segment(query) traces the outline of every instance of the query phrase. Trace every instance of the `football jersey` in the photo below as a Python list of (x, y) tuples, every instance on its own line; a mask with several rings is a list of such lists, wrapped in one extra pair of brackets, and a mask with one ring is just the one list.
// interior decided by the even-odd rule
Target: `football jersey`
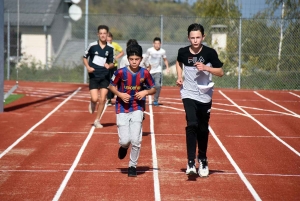
[(108, 44), (102, 49), (99, 43), (99, 41), (95, 41), (95, 42), (89, 44), (89, 45), (85, 51), (85, 52), (83, 57), (87, 59), (89, 58), (89, 66), (95, 69), (95, 71), (91, 73), (89, 73), (89, 77), (91, 78), (96, 77), (102, 78), (108, 76), (108, 69), (104, 67), (105, 63), (109, 63), (107, 64), (113, 63), (113, 47), (109, 44)]
[(145, 111), (145, 107), (146, 97), (140, 100), (139, 99), (135, 97), (135, 94), (140, 91), (150, 88), (154, 88), (154, 81), (151, 75), (148, 70), (144, 69), (146, 68), (139, 67), (139, 70), (135, 73), (131, 71), (130, 71), (128, 67), (117, 69), (111, 79), (110, 84), (117, 87), (118, 91), (122, 93), (126, 93), (130, 95), (131, 97), (128, 103), (126, 103), (119, 97), (116, 98), (116, 102), (115, 106), (117, 114), (122, 113), (127, 113), (138, 110)]
[(209, 47), (203, 45), (202, 50), (196, 54), (192, 54), (189, 49), (191, 47), (189, 46), (179, 49), (178, 54), (177, 61), (184, 65), (183, 70), (185, 78), (182, 86), (180, 91), (182, 99), (187, 98), (193, 99), (203, 103), (207, 103), (211, 101), (213, 93), (214, 84), (212, 81), (212, 74), (207, 71), (200, 71), (193, 65), (197, 62), (201, 62), (206, 65), (216, 68), (219, 68), (223, 66), (223, 63), (219, 59), (216, 51)]

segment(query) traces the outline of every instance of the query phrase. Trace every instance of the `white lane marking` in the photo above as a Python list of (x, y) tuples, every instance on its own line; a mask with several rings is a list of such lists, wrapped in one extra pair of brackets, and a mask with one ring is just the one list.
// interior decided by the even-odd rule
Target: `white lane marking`
[(266, 100), (279, 107), (285, 110), (286, 111), (290, 112), (290, 113), (295, 115), (296, 117), (300, 118), (300, 115), (286, 108), (279, 104), (277, 104), (277, 103), (273, 101), (268, 98), (267, 98), (259, 93), (255, 91), (253, 92), (262, 98)]
[(152, 150), (153, 168), (154, 188), (155, 197), (155, 201), (160, 201), (161, 199), (160, 191), (160, 187), (158, 173), (158, 165), (156, 149), (156, 145), (154, 127), (153, 111), (152, 104), (152, 98), (151, 96), (147, 96), (149, 97), (149, 102), (150, 120), (150, 126), (151, 140)]
[(251, 184), (247, 179), (239, 167), (233, 159), (229, 153), (223, 145), (222, 143), (216, 135), (210, 126), (209, 127), (210, 132), (217, 142), (224, 153), (237, 172), (241, 179), (244, 183), (255, 199), (256, 200), (261, 200), (261, 199), (255, 190), (252, 186)]
[(19, 138), (11, 145), (5, 150), (0, 154), (0, 159), (12, 149), (21, 141), (26, 137), (37, 127), (41, 124), (47, 119), (63, 105), (75, 95), (81, 88), (80, 86), (76, 91), (75, 91), (67, 98), (62, 102), (55, 108), (49, 113), (41, 120), (32, 127), (24, 134)]
[(292, 147), (280, 138), (273, 132), (269, 129), (256, 119), (243, 109), (232, 100), (228, 97), (220, 90), (219, 89), (219, 93), (220, 93), (229, 101), (238, 108), (246, 114), (247, 114), (249, 118), (250, 118), (263, 128), (267, 131), (276, 139), (287, 147), (292, 151), (299, 156), (300, 156), (300, 153), (297, 151)]
[[(93, 134), (95, 129), (95, 126), (92, 126), (88, 135), (80, 149), (72, 165), (68, 171), (65, 177), (55, 195), (53, 199), (52, 200), (54, 201), (58, 201), (66, 186), (74, 171), (79, 162), (82, 155), (85, 149)], [(107, 104), (105, 104), (102, 114), (101, 113), (100, 119), (101, 119), (107, 107)]]
[(288, 92), (291, 94), (299, 98), (300, 98), (300, 95), (296, 94), (292, 92)]
[[(68, 170), (42, 170), (38, 169), (34, 170), (8, 170), (4, 169), (6, 170), (0, 170), (0, 172), (4, 173), (7, 172), (20, 172), (27, 173), (25, 172), (36, 173), (44, 173), (68, 172)], [(269, 174), (251, 173), (244, 173), (244, 175), (255, 176), (262, 176), (281, 177), (300, 177), (300, 174)], [(120, 171), (121, 170), (74, 170), (74, 172), (79, 173), (119, 173)], [(229, 172), (232, 170), (220, 170), (220, 172), (214, 172), (213, 175), (215, 174), (230, 175), (237, 175), (237, 173), (235, 172)], [(176, 171), (164, 169), (159, 171), (161, 172), (173, 174), (182, 174), (182, 171)], [(153, 172), (153, 170), (146, 170), (144, 171), (136, 171), (139, 172), (143, 173), (148, 172)], [(127, 171), (126, 170), (122, 171), (122, 169), (121, 172), (127, 173)]]

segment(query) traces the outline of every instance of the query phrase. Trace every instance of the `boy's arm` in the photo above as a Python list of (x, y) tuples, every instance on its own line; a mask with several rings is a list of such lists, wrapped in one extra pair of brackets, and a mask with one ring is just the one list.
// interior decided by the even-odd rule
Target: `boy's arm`
[(224, 73), (222, 68), (216, 68), (208, 66), (200, 62), (196, 62), (194, 65), (196, 66), (199, 71), (207, 71), (216, 76), (222, 77), (224, 74)]
[(169, 72), (170, 71), (169, 66), (169, 64), (167, 58), (163, 58), (164, 62), (165, 63), (167, 72)]
[(156, 93), (156, 89), (154, 87), (147, 90), (144, 90), (136, 93), (135, 96), (136, 97), (140, 100), (146, 96), (148, 95), (152, 95)]
[(130, 99), (131, 96), (130, 95), (126, 93), (122, 93), (119, 91), (118, 91), (117, 87), (112, 85), (111, 83), (108, 88), (112, 93), (119, 97), (126, 103), (128, 103)]
[(91, 72), (95, 71), (95, 69), (89, 66), (87, 58), (83, 57), (83, 61), (84, 65), (89, 73), (91, 73)]
[(182, 75), (182, 71), (183, 65), (181, 62), (176, 61), (176, 65), (177, 77), (176, 85), (179, 87), (181, 87), (183, 83)]

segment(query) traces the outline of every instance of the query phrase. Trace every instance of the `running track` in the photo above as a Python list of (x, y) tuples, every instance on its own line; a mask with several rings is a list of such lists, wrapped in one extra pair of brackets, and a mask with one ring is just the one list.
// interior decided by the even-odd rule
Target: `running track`
[[(185, 176), (186, 160), (185, 135), (185, 116), (178, 89), (170, 87), (163, 87), (160, 101), (163, 105), (159, 107), (147, 106), (146, 119), (143, 125), (143, 137), (142, 148), (138, 166), (138, 178), (127, 178), (128, 155), (124, 160), (117, 159), (118, 139), (116, 129), (114, 107), (107, 107), (101, 121), (105, 128), (96, 129), (91, 125), (95, 117), (87, 112), (89, 97), (88, 86), (81, 84), (20, 82), (16, 93), (27, 94), (24, 98), (5, 106), (5, 112), (0, 114), (0, 200), (131, 200), (300, 200), (300, 91), (279, 91), (215, 89), (213, 108), (211, 114), (208, 154), (210, 173), (209, 178), (189, 177)], [(5, 93), (13, 86), (15, 82), (5, 82)]]

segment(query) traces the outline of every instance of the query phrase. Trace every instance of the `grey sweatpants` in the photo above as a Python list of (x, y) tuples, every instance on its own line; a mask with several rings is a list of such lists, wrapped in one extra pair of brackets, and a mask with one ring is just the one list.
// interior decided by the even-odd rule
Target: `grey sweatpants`
[(157, 102), (158, 102), (159, 97), (161, 89), (162, 73), (155, 73), (151, 74), (153, 78), (155, 83), (156, 93), (154, 95), (154, 101)]
[(128, 113), (121, 113), (117, 114), (117, 123), (119, 139), (119, 143), (121, 147), (127, 148), (131, 145), (129, 167), (133, 166), (136, 167), (140, 152), (142, 137), (142, 127), (143, 115), (143, 111), (139, 110)]

